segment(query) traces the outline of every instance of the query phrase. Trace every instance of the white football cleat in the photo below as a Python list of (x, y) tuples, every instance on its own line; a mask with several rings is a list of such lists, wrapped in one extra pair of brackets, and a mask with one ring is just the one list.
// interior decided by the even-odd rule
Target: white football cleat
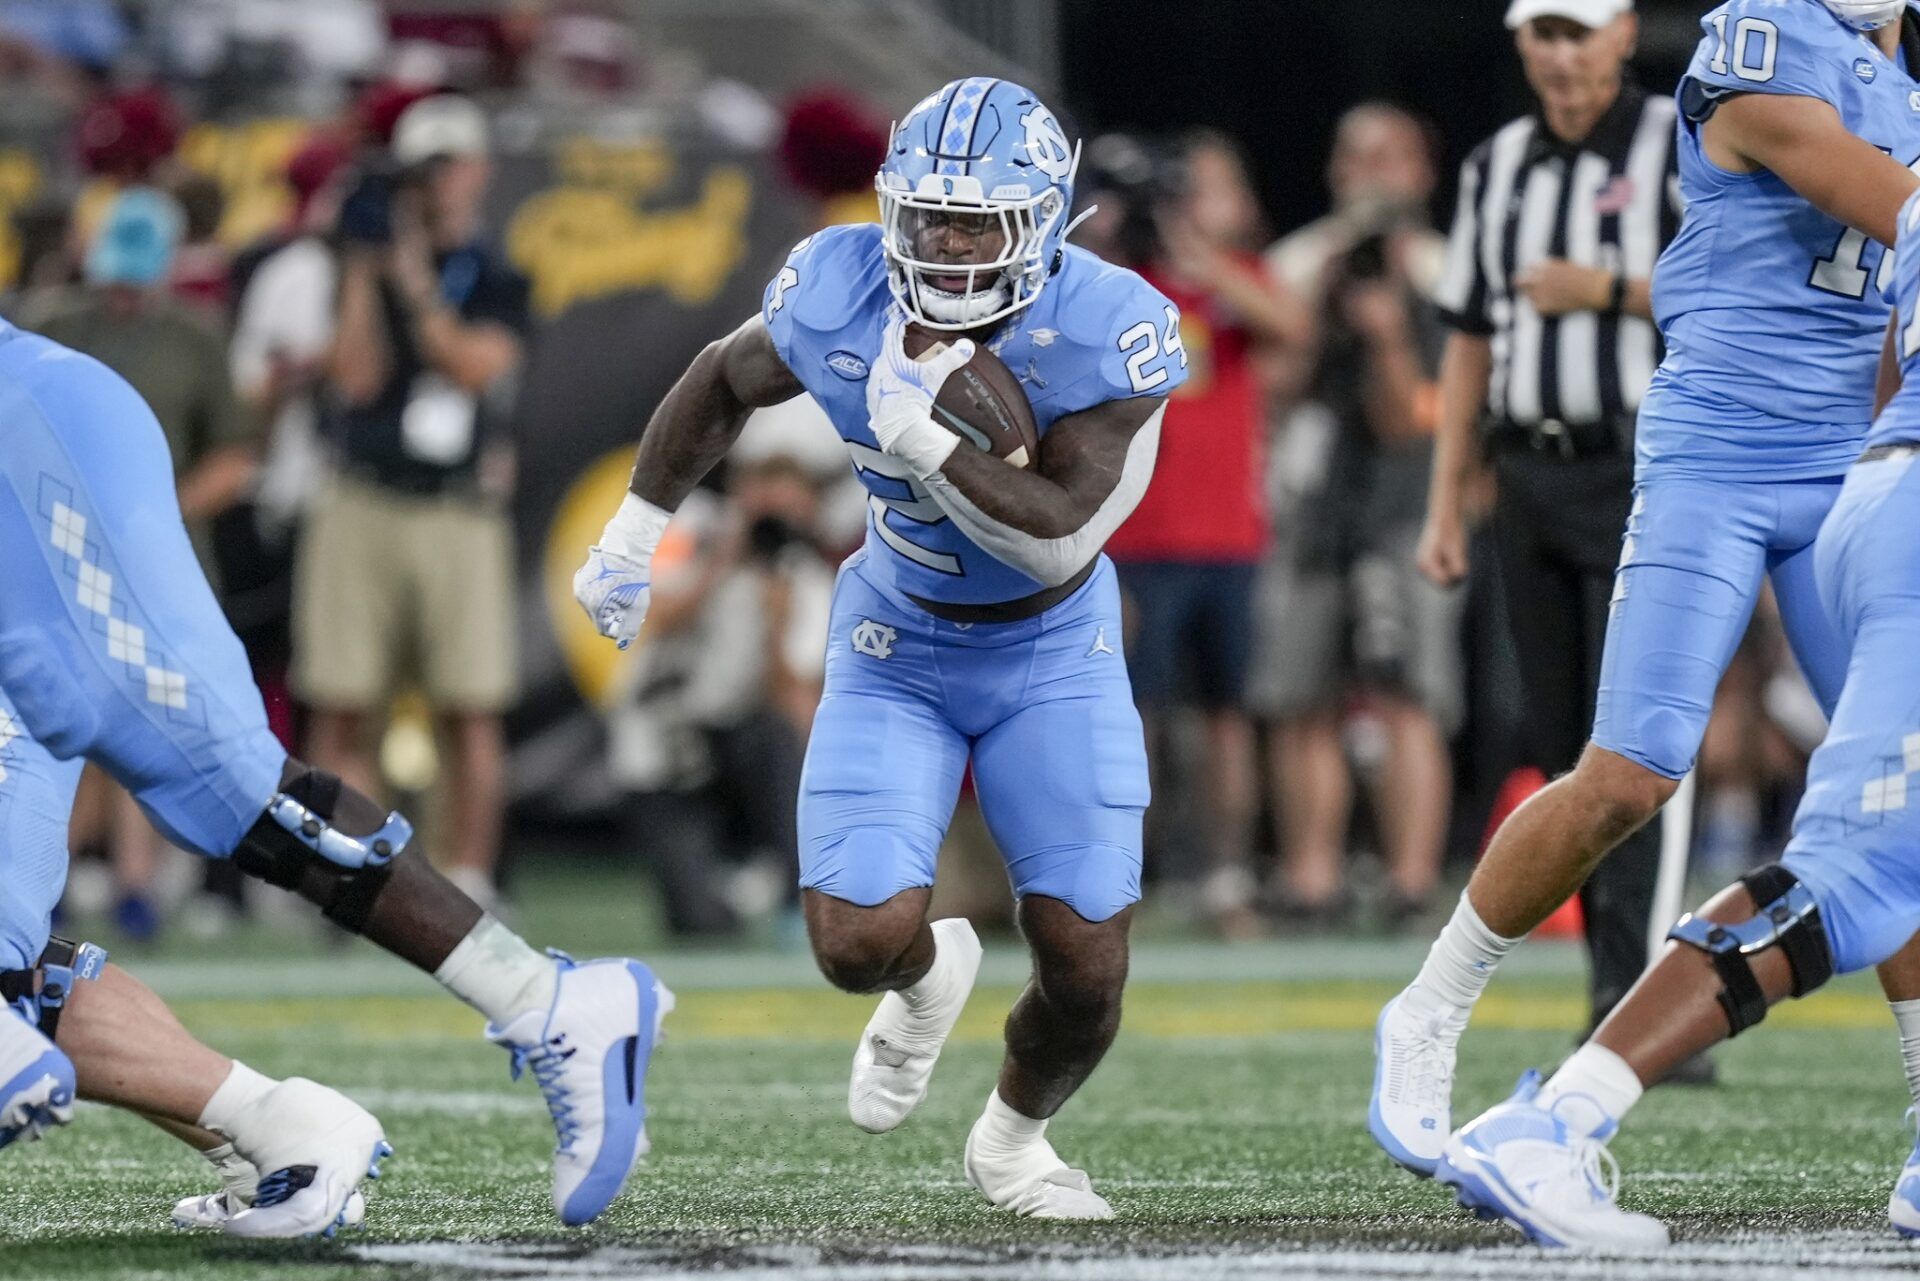
[[(1920, 1138), (1916, 1138), (1915, 1146), (1909, 1155), (1889, 1199), (1888, 1213), (1891, 1225), (1898, 1234), (1906, 1238), (1920, 1238)], [(1910, 1108), (1905, 1116), (1909, 1124), (1913, 1124), (1920, 1109)]]
[(981, 1117), (969, 1134), (964, 1157), (966, 1181), (996, 1206), (1021, 1216), (1040, 1219), (1098, 1221), (1111, 1219), (1114, 1213), (1108, 1202), (1092, 1190), (1090, 1178), (1083, 1170), (1068, 1167), (1043, 1136), (1007, 1155), (987, 1155), (980, 1140), (987, 1118)]
[[(173, 1209), (170, 1220), (174, 1227), (183, 1230), (223, 1229), (231, 1218), (248, 1208), (248, 1204), (233, 1193), (225, 1190), (220, 1192), (184, 1198)], [(359, 1226), (365, 1219), (365, 1199), (357, 1189), (349, 1197), (337, 1223), (338, 1228), (353, 1228)]]
[(1666, 1227), (1651, 1216), (1623, 1211), (1617, 1206), (1618, 1168), (1602, 1140), (1575, 1135), (1560, 1118), (1535, 1103), (1541, 1082), (1537, 1072), (1524, 1074), (1512, 1098), (1481, 1115), (1448, 1140), (1435, 1173), (1439, 1182), (1455, 1189), (1460, 1204), (1484, 1219), (1504, 1219), (1536, 1244), (1547, 1247), (1615, 1253), (1637, 1253), (1665, 1249), (1671, 1243)]
[(878, 1135), (899, 1126), (927, 1095), (933, 1068), (975, 984), (983, 949), (971, 925), (963, 918), (948, 918), (930, 923), (942, 963), (936, 971), (942, 976), (942, 988), (921, 1012), (912, 1011), (898, 992), (887, 992), (861, 1035), (855, 1052), (848, 1094), (848, 1113), (859, 1128)]
[(675, 1006), (673, 994), (639, 961), (618, 958), (578, 964), (556, 952), (556, 992), (551, 1010), (531, 1010), (502, 1027), (488, 1027), (487, 1037), (511, 1051), (514, 1078), (530, 1067), (545, 1100), (557, 1134), (552, 1202), (561, 1222), (574, 1227), (595, 1220), (616, 1198), (639, 1158), (648, 1152), (644, 1080), (666, 1016)]
[(329, 1237), (348, 1224), (350, 1204), (362, 1179), (380, 1177), (379, 1163), (393, 1152), (376, 1117), (336, 1091), (300, 1077), (279, 1082), (249, 1109), (242, 1133), (227, 1134), (238, 1153), (262, 1173), (252, 1205), (231, 1214), (220, 1226), (228, 1235), (251, 1238)]
[(1368, 1121), (1369, 1133), (1394, 1162), (1422, 1177), (1432, 1177), (1451, 1130), (1450, 1106), (1458, 1040), (1466, 1020), (1449, 1011), (1435, 1015), (1409, 1008), (1405, 990), (1382, 1008), (1375, 1028), (1375, 1069)]
[(11, 1009), (0, 1004), (0, 1149), (19, 1139), (35, 1142), (53, 1127), (71, 1122), (75, 1095), (75, 1073), (71, 1061), (42, 1032)]

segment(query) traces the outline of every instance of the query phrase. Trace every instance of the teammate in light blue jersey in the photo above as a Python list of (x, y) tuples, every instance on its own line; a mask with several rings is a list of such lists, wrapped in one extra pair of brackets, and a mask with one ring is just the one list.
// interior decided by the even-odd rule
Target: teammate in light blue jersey
[[(49, 844), (49, 814), (70, 802), (73, 761), (92, 760), (121, 783), (172, 841), (311, 899), (333, 920), (421, 968), (495, 1023), (490, 1036), (511, 1053), (515, 1076), (532, 1065), (556, 1125), (553, 1204), (565, 1223), (586, 1223), (609, 1205), (646, 1147), (641, 1080), (668, 996), (639, 961), (574, 962), (535, 951), (442, 878), (410, 844), (410, 825), (337, 779), (289, 757), (271, 734), (243, 652), (204, 579), (181, 520), (166, 441), (150, 410), (124, 381), (98, 362), (0, 321), (0, 662), (6, 740), (24, 763), (15, 784), (33, 786), (0, 835), (0, 990), (31, 1005), (45, 1002), (49, 913), (64, 883), (64, 843)], [(268, 1146), (261, 1199), (227, 1230), (262, 1235), (323, 1231), (338, 1220), (384, 1142), (374, 1118), (359, 1111), (349, 1124), (320, 1128), (328, 1142), (296, 1152)]]
[[(1432, 1170), (1449, 1128), (1456, 1039), (1501, 957), (1570, 895), (1613, 847), (1656, 814), (1694, 763), (1718, 682), (1770, 577), (1789, 639), (1819, 702), (1831, 713), (1845, 678), (1847, 647), (1814, 589), (1814, 540), (1871, 421), (1875, 360), (1888, 309), (1873, 284), (1902, 204), (1920, 183), (1908, 166), (1920, 152), (1920, 18), (1900, 0), (1731, 0), (1702, 18), (1703, 40), (1679, 89), (1678, 147), (1686, 220), (1656, 269), (1653, 298), (1669, 351), (1639, 412), (1635, 500), (1617, 572), (1591, 741), (1574, 771), (1543, 790), (1500, 828), (1416, 981), (1381, 1012), (1376, 1105), (1391, 1150), (1417, 1155), (1409, 1168)], [(1641, 1244), (1664, 1231), (1617, 1214), (1574, 1226), (1598, 1242)], [(1890, 1000), (1920, 997), (1919, 965), (1882, 973)]]
[[(1899, 213), (1900, 243), (1886, 294), (1898, 307), (1886, 341), (1881, 387), (1902, 388), (1880, 415), (1817, 539), (1815, 579), (1848, 653), (1844, 685), (1827, 738), (1813, 756), (1791, 841), (1781, 862), (1745, 877), (1676, 926), (1667, 952), (1582, 1048), (1543, 1086), (1526, 1079), (1517, 1097), (1472, 1123), (1448, 1143), (1439, 1177), (1458, 1186), (1465, 1203), (1503, 1215), (1548, 1243), (1631, 1245), (1640, 1231), (1658, 1237), (1657, 1224), (1613, 1208), (1611, 1192), (1581, 1178), (1605, 1161), (1599, 1149), (1643, 1092), (1685, 1058), (1762, 1020), (1772, 1004), (1893, 957), (1920, 927), (1920, 664), (1920, 469), (1920, 193)], [(1920, 1145), (1915, 1146), (1889, 1200), (1889, 1220), (1904, 1237), (1920, 1236)]]
[[(1007, 861), (1036, 975), (1007, 1024), (1007, 1063), (965, 1150), (968, 1180), (998, 1207), (1045, 1218), (1107, 1218), (1111, 1209), (1044, 1139), (1045, 1124), (1095, 1067), (1117, 1031), (1130, 907), (1138, 899), (1147, 760), (1123, 660), (1116, 576), (1100, 549), (1145, 492), (1166, 397), (1186, 378), (1176, 308), (1142, 280), (1064, 244), (1078, 152), (1032, 92), (1004, 80), (970, 78), (949, 84), (910, 110), (877, 177), (883, 225), (832, 227), (801, 242), (766, 290), (761, 314), (703, 353), (664, 401), (643, 435), (630, 493), (575, 580), (576, 595), (602, 632), (625, 643), (636, 635), (647, 604), (651, 557), (672, 510), (725, 452), (751, 409), (810, 392), (833, 420), (871, 497), (868, 539), (840, 572), (831, 619), (824, 697), (814, 724), (800, 795), (801, 881), (812, 947), (826, 976), (845, 991), (886, 993), (856, 1050), (848, 1107), (857, 1125), (877, 1133), (897, 1126), (924, 1096), (935, 1060), (972, 986), (981, 948), (964, 920), (925, 921), (937, 852), (969, 763), (989, 826)], [(933, 418), (940, 383), (970, 358), (978, 342), (1018, 374), (1041, 431), (1039, 456), (1024, 467), (995, 457)], [(950, 344), (910, 360), (902, 345), (908, 323), (951, 336)]]

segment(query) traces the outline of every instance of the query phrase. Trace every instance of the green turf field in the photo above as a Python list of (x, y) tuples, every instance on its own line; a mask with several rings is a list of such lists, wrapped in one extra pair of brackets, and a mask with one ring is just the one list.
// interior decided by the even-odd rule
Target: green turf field
[[(236, 944), (237, 962), (178, 947), (145, 961), (126, 953), (202, 1037), (275, 1075), (308, 1074), (344, 1089), (380, 1114), (399, 1153), (372, 1196), (366, 1229), (338, 1242), (250, 1247), (171, 1232), (165, 1214), (177, 1197), (210, 1189), (196, 1160), (142, 1123), (93, 1107), (51, 1140), (0, 1154), (0, 1278), (671, 1277), (728, 1268), (747, 1278), (864, 1279), (1331, 1276), (1866, 1276), (1920, 1273), (1920, 1259), (1883, 1231), (1887, 1188), (1910, 1142), (1890, 1020), (1869, 984), (1846, 983), (1780, 1015), (1722, 1055), (1724, 1084), (1715, 1090), (1655, 1092), (1616, 1145), (1632, 1206), (1668, 1217), (1685, 1247), (1669, 1264), (1549, 1266), (1503, 1231), (1463, 1217), (1437, 1189), (1393, 1170), (1364, 1133), (1372, 1015), (1421, 954), (1414, 942), (1214, 946), (1166, 941), (1143, 944), (1119, 1047), (1051, 1132), (1063, 1155), (1088, 1169), (1120, 1214), (1115, 1224), (1073, 1227), (1018, 1222), (991, 1210), (961, 1181), (959, 1147), (994, 1078), (997, 1031), (1021, 970), (1015, 941), (989, 941), (989, 968), (922, 1110), (894, 1135), (869, 1138), (844, 1120), (845, 1067), (869, 1003), (828, 992), (802, 957), (774, 952), (664, 956), (657, 966), (682, 997), (650, 1083), (655, 1151), (622, 1202), (593, 1230), (563, 1234), (549, 1218), (545, 1157), (551, 1138), (535, 1091), (507, 1081), (505, 1056), (480, 1041), (479, 1020), (416, 977), (357, 947), (333, 954), (255, 937)], [(1466, 1110), (1492, 1103), (1521, 1067), (1557, 1061), (1580, 1017), (1577, 957), (1566, 945), (1534, 944), (1495, 986), (1466, 1041), (1458, 1100)], [(568, 912), (561, 898), (529, 909), (530, 932), (556, 938)], [(622, 927), (610, 910), (575, 931), (600, 946)], [(620, 902), (600, 880), (585, 880), (573, 902)]]

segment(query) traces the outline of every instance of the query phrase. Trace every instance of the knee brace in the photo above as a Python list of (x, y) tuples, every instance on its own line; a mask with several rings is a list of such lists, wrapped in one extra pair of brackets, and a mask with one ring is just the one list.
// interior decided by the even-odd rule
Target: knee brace
[(346, 786), (335, 776), (289, 760), (290, 775), (235, 850), (234, 861), (244, 873), (280, 887), (301, 893), (319, 905), (327, 918), (356, 933), (363, 929), (373, 904), (390, 875), (390, 865), (413, 837), (410, 823), (396, 811), (374, 832), (354, 835), (339, 828), (334, 818)]
[(91, 943), (76, 943), (56, 937), (49, 939), (37, 965), (29, 970), (0, 971), (0, 1003), (30, 1002), (37, 1007), (37, 1021), (40, 1031), (50, 1040), (55, 1039), (60, 1016), (76, 982), (98, 978), (108, 959), (107, 951)]
[(1723, 984), (1717, 999), (1727, 1015), (1733, 1036), (1764, 1020), (1768, 1003), (1749, 959), (1757, 953), (1779, 946), (1786, 956), (1792, 975), (1792, 995), (1797, 998), (1823, 985), (1834, 972), (1832, 951), (1813, 896), (1788, 869), (1775, 863), (1747, 875), (1741, 882), (1758, 907), (1758, 915), (1743, 923), (1723, 926), (1689, 913), (1677, 923), (1666, 937), (1708, 953)]

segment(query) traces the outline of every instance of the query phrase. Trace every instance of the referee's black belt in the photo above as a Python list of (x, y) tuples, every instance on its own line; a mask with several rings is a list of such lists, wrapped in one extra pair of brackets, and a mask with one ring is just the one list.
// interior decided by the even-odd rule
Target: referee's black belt
[(1524, 451), (1570, 459), (1622, 453), (1628, 449), (1634, 433), (1631, 422), (1569, 423), (1552, 419), (1545, 419), (1537, 423), (1522, 423), (1511, 420), (1496, 420), (1488, 434), (1488, 446), (1495, 451), (1512, 452)]
[(1911, 457), (1920, 454), (1920, 442), (1895, 442), (1874, 446), (1864, 451), (1857, 461), (1859, 463), (1869, 463)]

